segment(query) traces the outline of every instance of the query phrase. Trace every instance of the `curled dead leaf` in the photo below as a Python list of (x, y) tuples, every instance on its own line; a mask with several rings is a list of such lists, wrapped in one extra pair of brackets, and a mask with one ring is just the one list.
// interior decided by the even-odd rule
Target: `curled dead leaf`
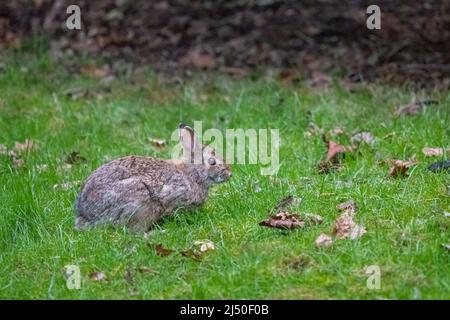
[(321, 174), (327, 174), (334, 171), (338, 171), (342, 169), (342, 165), (339, 163), (334, 163), (330, 161), (322, 161), (318, 164), (317, 169), (318, 173)]
[(333, 231), (333, 235), (338, 239), (350, 238), (351, 239), (356, 239), (360, 237), (366, 233), (366, 229), (361, 226), (356, 224), (353, 220), (353, 214), (346, 211), (337, 218), (334, 224)]
[(347, 212), (351, 214), (355, 214), (358, 210), (358, 208), (356, 202), (353, 200), (348, 200), (348, 201), (338, 204), (336, 208), (337, 208), (338, 211), (342, 211)]
[(329, 247), (333, 244), (333, 240), (331, 236), (324, 234), (320, 234), (316, 240), (315, 241), (315, 245), (319, 247)]
[(394, 177), (407, 177), (409, 168), (417, 164), (415, 161), (411, 160), (406, 161), (398, 160), (392, 160), (392, 165), (389, 170), (389, 176)]
[(444, 154), (445, 153), (450, 152), (450, 148), (445, 148), (447, 149), (442, 148), (438, 148), (424, 147), (422, 150), (423, 154), (426, 156), (443, 156)]
[(432, 104), (436, 104), (439, 102), (437, 101), (432, 99), (418, 100), (415, 96), (410, 103), (406, 105), (401, 107), (397, 110), (395, 114), (396, 116), (407, 115), (416, 115), (420, 113), (423, 109), (426, 106)]
[(170, 255), (175, 251), (170, 249), (164, 248), (162, 244), (157, 244), (154, 248), (157, 254), (163, 257), (166, 257)]
[(292, 214), (287, 211), (282, 211), (274, 215), (269, 216), (269, 218), (259, 223), (260, 226), (264, 226), (273, 228), (286, 229), (290, 229), (300, 228), (304, 227), (305, 223), (297, 214)]

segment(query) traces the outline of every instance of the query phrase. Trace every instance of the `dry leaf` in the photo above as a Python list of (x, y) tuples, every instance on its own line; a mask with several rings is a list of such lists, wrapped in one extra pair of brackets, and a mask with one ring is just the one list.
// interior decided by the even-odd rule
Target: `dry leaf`
[(150, 142), (155, 149), (158, 150), (158, 151), (163, 149), (166, 145), (166, 141), (162, 139), (149, 139)]
[(329, 247), (332, 245), (333, 241), (333, 239), (328, 235), (324, 234), (320, 234), (318, 238), (315, 241), (315, 245), (319, 247)]
[(397, 160), (392, 161), (392, 165), (389, 170), (389, 176), (396, 177), (400, 176), (403, 177), (407, 177), (408, 175), (408, 169), (414, 165), (416, 164), (416, 162), (411, 160), (407, 161)]
[(445, 148), (447, 149), (441, 148), (436, 148), (424, 147), (422, 150), (423, 154), (426, 156), (443, 156), (445, 152), (450, 152), (450, 148)]
[(339, 171), (341, 168), (342, 170), (342, 165), (338, 163), (334, 163), (330, 161), (322, 161), (318, 164), (317, 169), (319, 174), (327, 174), (333, 171)]
[(328, 146), (327, 155), (325, 161), (329, 161), (336, 162), (337, 160), (337, 156), (340, 155), (345, 154), (345, 153), (354, 151), (355, 147), (353, 146), (343, 146), (333, 141), (327, 141), (325, 137), (324, 139)]
[(355, 214), (358, 210), (358, 208), (356, 202), (353, 200), (349, 200), (340, 204), (336, 207), (338, 211), (342, 211), (347, 212), (351, 214)]
[(106, 280), (106, 275), (102, 272), (93, 272), (89, 274), (89, 278), (90, 280), (98, 282)]
[(356, 224), (353, 220), (353, 214), (346, 211), (337, 218), (334, 224), (333, 231), (333, 235), (338, 239), (342, 239), (346, 238), (355, 239), (360, 237), (367, 232), (366, 231), (365, 228), (361, 226)]
[(273, 228), (286, 229), (292, 229), (304, 227), (305, 223), (298, 215), (290, 213), (286, 211), (282, 211), (275, 215), (269, 216), (269, 218), (259, 223), (260, 226), (264, 226)]
[(174, 252), (173, 250), (169, 249), (163, 247), (162, 244), (157, 244), (155, 247), (156, 253), (161, 256), (166, 257), (170, 255)]
[(425, 106), (431, 104), (436, 104), (439, 102), (438, 101), (430, 99), (424, 100), (417, 100), (415, 96), (410, 103), (406, 105), (399, 108), (396, 112), (396, 116), (405, 115), (416, 115), (420, 113), (424, 107)]

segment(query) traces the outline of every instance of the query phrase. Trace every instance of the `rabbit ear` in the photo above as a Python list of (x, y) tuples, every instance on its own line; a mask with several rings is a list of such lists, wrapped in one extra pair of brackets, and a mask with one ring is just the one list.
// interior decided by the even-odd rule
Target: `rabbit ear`
[(183, 153), (185, 158), (190, 159), (192, 159), (194, 155), (196, 149), (198, 148), (199, 144), (197, 137), (193, 129), (190, 127), (184, 124), (180, 124), (179, 127), (179, 139), (181, 144), (183, 148)]

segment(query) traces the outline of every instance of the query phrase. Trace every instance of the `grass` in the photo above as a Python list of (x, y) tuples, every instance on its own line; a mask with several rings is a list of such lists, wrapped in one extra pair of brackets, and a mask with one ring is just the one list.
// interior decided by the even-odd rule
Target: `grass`
[[(449, 120), (450, 94), (434, 93), (441, 102), (415, 117), (393, 118), (393, 110), (411, 99), (411, 91), (370, 84), (357, 93), (348, 93), (336, 82), (328, 92), (310, 90), (303, 83), (288, 88), (274, 80), (256, 76), (238, 80), (212, 73), (178, 81), (168, 81), (144, 68), (129, 79), (123, 71), (111, 84), (104, 84), (98, 79), (71, 72), (44, 54), (34, 55), (24, 52), (2, 57), (4, 69), (0, 76), (0, 143), (9, 147), (28, 138), (39, 143), (36, 151), (27, 153), (25, 168), (15, 168), (9, 157), (0, 155), (0, 299), (182, 299), (245, 298), (264, 299), (423, 299), (450, 299), (450, 255), (441, 244), (450, 242), (449, 219), (443, 212), (449, 210), (449, 174), (427, 172), (427, 164), (439, 159), (426, 158), (421, 151), (424, 146), (449, 147)], [(196, 120), (202, 120), (204, 128), (278, 128), (282, 141), (280, 152), (281, 167), (276, 177), (260, 176), (259, 165), (234, 165), (232, 181), (211, 189), (209, 201), (201, 208), (190, 212), (179, 212), (161, 222), (148, 238), (124, 229), (101, 228), (83, 232), (75, 232), (73, 206), (78, 188), (54, 189), (53, 185), (84, 179), (97, 167), (109, 160), (123, 155), (136, 154), (168, 158), (171, 145), (159, 152), (152, 148), (148, 137), (170, 140), (170, 135), (180, 121), (191, 124)], [(320, 136), (305, 138), (304, 133), (310, 120), (327, 130), (340, 127), (350, 134), (359, 130), (369, 130), (379, 139), (375, 149), (363, 146), (358, 153), (345, 159), (343, 170), (327, 175), (317, 174), (316, 166), (327, 151)], [(266, 217), (267, 211), (288, 194), (300, 197), (304, 200), (298, 211), (317, 213), (323, 216), (324, 224), (288, 232), (260, 227), (258, 223)], [(367, 228), (367, 234), (357, 240), (339, 240), (330, 248), (317, 248), (313, 243), (320, 233), (331, 233), (333, 222), (338, 215), (336, 204), (353, 198), (360, 207), (356, 220)], [(186, 249), (199, 239), (210, 239), (218, 248), (198, 261), (176, 254), (161, 258), (148, 244), (160, 244), (174, 250)], [(407, 179), (387, 178), (388, 165), (380, 161), (384, 159), (408, 159), (415, 156), (419, 162)], [(63, 273), (64, 265), (79, 265), (82, 276), (81, 290), (68, 290)], [(372, 291), (367, 288), (364, 266), (377, 265), (381, 268), (381, 289)], [(64, 167), (64, 160), (71, 151), (77, 151), (89, 160), (69, 169)], [(108, 280), (101, 282), (90, 281), (88, 274), (97, 271), (104, 272)], [(75, 90), (92, 93), (75, 100), (66, 94)], [(156, 272), (148, 274), (136, 271), (141, 267), (153, 268)], [(348, 139), (340, 136), (341, 143), (348, 143)], [(125, 277), (128, 269), (133, 278)]]

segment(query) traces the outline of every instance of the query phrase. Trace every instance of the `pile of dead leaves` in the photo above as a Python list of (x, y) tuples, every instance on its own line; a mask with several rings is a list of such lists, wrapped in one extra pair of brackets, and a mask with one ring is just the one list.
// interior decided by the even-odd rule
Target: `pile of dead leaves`
[[(58, 57), (68, 54), (82, 55), (83, 53), (102, 54), (108, 57), (136, 63), (150, 63), (159, 70), (172, 71), (195, 69), (214, 69), (234, 75), (240, 75), (257, 66), (267, 66), (279, 69), (284, 78), (290, 81), (305, 78), (310, 86), (322, 88), (330, 85), (329, 73), (337, 67), (343, 70), (350, 88), (362, 81), (380, 80), (391, 84), (400, 85), (408, 82), (418, 87), (449, 88), (450, 69), (447, 57), (450, 50), (450, 29), (445, 27), (450, 20), (448, 1), (422, 2), (409, 2), (399, 6), (395, 1), (381, 0), (376, 2), (382, 9), (382, 30), (368, 30), (366, 24), (368, 4), (363, 1), (344, 2), (323, 0), (286, 1), (278, 0), (244, 2), (239, 0), (219, 1), (198, 1), (190, 2), (175, 0), (147, 1), (116, 0), (76, 1), (82, 12), (82, 30), (67, 31), (64, 23), (67, 18), (66, 8), (73, 3), (69, 0), (44, 0), (34, 1), (10, 0), (0, 2), (0, 48), (19, 48), (24, 37), (35, 34), (46, 34), (50, 40), (51, 51)], [(86, 72), (102, 75), (103, 70), (87, 70)]]
[(303, 219), (299, 214), (295, 214), (286, 209), (299, 203), (299, 199), (292, 196), (289, 196), (279, 201), (275, 208), (270, 211), (268, 215), (268, 218), (260, 222), (259, 225), (262, 226), (273, 228), (288, 230), (299, 228), (303, 228), (307, 224), (312, 225), (316, 224), (320, 224), (323, 220), (321, 216), (313, 214), (305, 214), (305, 217)]
[(345, 239), (357, 239), (361, 237), (366, 233), (366, 229), (362, 226), (354, 222), (354, 218), (358, 210), (356, 203), (352, 199), (337, 206), (337, 209), (342, 212), (340, 216), (336, 219), (334, 223), (332, 232), (332, 236), (326, 234), (322, 234), (317, 238), (315, 242), (316, 246), (330, 247), (333, 244), (334, 240)]

